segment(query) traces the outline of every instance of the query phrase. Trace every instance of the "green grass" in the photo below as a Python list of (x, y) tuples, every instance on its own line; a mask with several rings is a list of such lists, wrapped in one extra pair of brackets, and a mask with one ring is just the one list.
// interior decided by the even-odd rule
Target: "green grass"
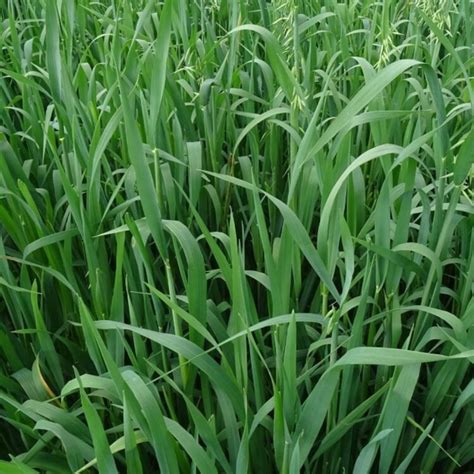
[(474, 232), (473, 179), (474, 127), (474, 11), (471, 0), (416, 1), (252, 0), (248, 1), (148, 0), (3, 0), (0, 7), (0, 468), (1, 474), (62, 473), (357, 473), (470, 472), (474, 464)]

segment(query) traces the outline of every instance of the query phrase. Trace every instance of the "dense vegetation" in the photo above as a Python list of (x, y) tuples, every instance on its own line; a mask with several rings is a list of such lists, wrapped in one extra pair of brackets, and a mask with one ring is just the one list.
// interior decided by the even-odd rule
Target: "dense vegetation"
[(219, 0), (2, 0), (0, 7), (0, 473), (10, 474), (90, 472), (111, 473), (338, 473), (471, 472), (474, 461), (474, 414), (473, 183), (474, 28), (472, 0), (451, 1)]

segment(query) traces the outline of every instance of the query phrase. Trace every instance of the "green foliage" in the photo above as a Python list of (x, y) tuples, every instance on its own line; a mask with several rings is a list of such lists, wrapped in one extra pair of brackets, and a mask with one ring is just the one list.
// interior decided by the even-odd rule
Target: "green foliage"
[(237, 1), (141, 0), (4, 0), (0, 5), (0, 473), (218, 473), (465, 472), (474, 464), (474, 249), (473, 216), (474, 108), (473, 4), (467, 0), (376, 2), (319, 0)]

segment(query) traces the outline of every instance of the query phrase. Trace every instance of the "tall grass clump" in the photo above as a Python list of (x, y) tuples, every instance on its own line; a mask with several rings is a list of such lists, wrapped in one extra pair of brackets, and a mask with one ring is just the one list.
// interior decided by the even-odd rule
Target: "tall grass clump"
[(473, 192), (474, 20), (472, 0), (436, 1), (232, 0), (2, 0), (0, 10), (0, 473), (205, 473), (465, 473), (474, 467), (474, 219)]

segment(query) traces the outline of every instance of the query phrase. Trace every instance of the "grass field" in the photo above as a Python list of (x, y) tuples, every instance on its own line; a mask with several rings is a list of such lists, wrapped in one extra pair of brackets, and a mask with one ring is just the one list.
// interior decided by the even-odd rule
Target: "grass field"
[(0, 474), (67, 473), (311, 473), (465, 473), (474, 471), (474, 185), (474, 3), (469, 0), (350, 1), (320, 0), (2, 0), (0, 8)]

